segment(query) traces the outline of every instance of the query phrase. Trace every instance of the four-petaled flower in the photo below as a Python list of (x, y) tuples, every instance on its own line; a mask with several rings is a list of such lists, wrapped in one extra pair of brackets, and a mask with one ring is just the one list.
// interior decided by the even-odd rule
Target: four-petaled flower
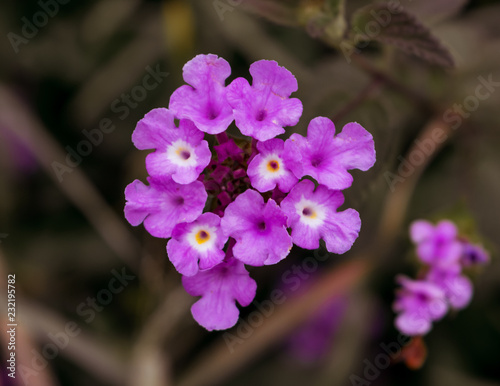
[(275, 61), (261, 60), (250, 65), (250, 73), (253, 79), (252, 87), (245, 78), (236, 78), (228, 87), (227, 98), (233, 110), (236, 125), (244, 135), (252, 137), (260, 141), (265, 141), (285, 132), (283, 127), (297, 124), (302, 113), (302, 104), (300, 100), (289, 96), (298, 89), (297, 80), (288, 70), (279, 66)]
[(345, 189), (351, 186), (354, 177), (346, 170), (358, 169), (365, 171), (372, 167), (375, 161), (375, 151), (372, 135), (356, 122), (348, 123), (339, 134), (335, 136), (335, 126), (330, 119), (323, 117), (317, 117), (310, 121), (307, 131), (307, 138), (297, 134), (293, 134), (285, 142), (285, 161), (298, 179), (308, 175), (329, 188), (339, 190)]
[(234, 202), (229, 204), (221, 221), (221, 226), (224, 234), (235, 239), (236, 243), (233, 249), (234, 256), (246, 264), (257, 266), (275, 264), (285, 258), (291, 250), (292, 240), (286, 228), (286, 217), (274, 200), (270, 199), (265, 203), (261, 195), (252, 189), (248, 189), (237, 197)]
[(157, 179), (148, 177), (149, 186), (145, 185), (140, 181), (136, 180), (127, 186), (125, 190), (125, 196), (127, 201), (125, 205), (125, 216), (132, 226), (136, 226), (142, 223), (148, 232), (155, 237), (163, 238), (167, 238), (171, 237), (173, 228), (180, 222), (191, 222), (201, 215), (207, 199), (207, 194), (201, 181), (196, 181), (190, 184), (178, 184), (174, 181), (170, 179)]
[(305, 249), (317, 249), (319, 245), (319, 239), (324, 239), (328, 251), (340, 254), (349, 250), (357, 237), (361, 226), (361, 222), (358, 212), (353, 209), (347, 209), (341, 212), (336, 211), (344, 202), (344, 195), (339, 190), (331, 190), (321, 185), (316, 188), (311, 180), (303, 180), (296, 185), (281, 203), (281, 207), (288, 218), (288, 225), (292, 230), (292, 239), (295, 244)]
[(255, 296), (257, 287), (256, 283), (250, 276), (243, 263), (234, 258), (230, 257), (224, 262), (207, 271), (199, 271), (195, 276), (183, 276), (182, 281), (184, 287), (189, 294), (193, 296), (202, 296), (192, 307), (191, 311), (195, 320), (209, 331), (214, 330), (221, 330), (229, 328), (235, 325), (239, 316), (239, 311), (235, 304), (236, 300), (241, 306), (247, 306), (251, 303)]
[(413, 242), (417, 244), (417, 254), (421, 261), (431, 265), (444, 267), (456, 264), (460, 258), (462, 252), (462, 248), (461, 244), (457, 238), (458, 232), (456, 225), (450, 221), (446, 220), (441, 221), (434, 227), (430, 222), (423, 220), (412, 222), (410, 229), (410, 235)]
[(167, 253), (170, 260), (178, 271), (180, 273), (187, 276), (192, 276), (197, 273), (199, 269), (204, 270), (209, 269), (222, 262), (225, 256), (223, 248), (227, 240), (224, 236), (220, 227), (220, 217), (210, 212), (201, 215), (194, 221), (190, 223), (181, 223), (177, 224), (172, 233), (172, 237), (167, 245)]
[(143, 119), (139, 121), (132, 137), (134, 144), (139, 150), (152, 149), (157, 150), (146, 157), (146, 168), (149, 174), (154, 177), (171, 177), (176, 183), (187, 184), (195, 181), (211, 160), (211, 154), (207, 141), (203, 140), (203, 133), (197, 129), (191, 121), (182, 118), (178, 128), (174, 123), (174, 114), (165, 108), (158, 108), (150, 111)]
[(412, 280), (404, 276), (400, 276), (396, 279), (402, 287), (397, 294), (393, 307), (399, 314), (395, 321), (397, 328), (403, 333), (410, 336), (417, 335), (423, 335), (430, 331), (432, 326), (432, 322), (440, 319), (445, 315), (448, 309), (444, 291), (434, 284), (429, 282), (423, 281)]
[(233, 113), (231, 107), (228, 103), (226, 97), (225, 79), (231, 74), (231, 69), (229, 63), (213, 54), (208, 55), (199, 55), (184, 65), (183, 72), (183, 78), (190, 86), (186, 85), (179, 87), (171, 96), (169, 105), (169, 109), (175, 113), (178, 118), (186, 118), (191, 120), (199, 130), (211, 134), (216, 134), (225, 131), (229, 125), (233, 120)]
[(277, 185), (282, 192), (287, 193), (298, 181), (297, 177), (289, 170), (283, 159), (284, 141), (277, 138), (262, 142), (258, 142), (257, 145), (258, 154), (249, 163), (247, 172), (252, 186), (260, 192), (266, 192), (274, 189)]

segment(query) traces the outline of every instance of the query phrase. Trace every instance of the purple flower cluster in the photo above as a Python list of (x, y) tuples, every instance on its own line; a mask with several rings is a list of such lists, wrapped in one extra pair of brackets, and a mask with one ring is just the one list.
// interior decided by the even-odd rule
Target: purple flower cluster
[[(310, 122), (306, 137), (295, 134), (285, 141), (274, 137), (285, 132), (284, 127), (296, 125), (302, 113), (302, 102), (289, 96), (298, 89), (297, 80), (288, 70), (269, 60), (260, 60), (250, 66), (252, 84), (242, 77), (225, 84), (232, 70), (224, 59), (211, 54), (196, 56), (183, 67), (183, 76), (186, 83), (173, 92), (168, 108), (156, 108), (139, 121), (131, 138), (138, 149), (154, 150), (147, 156), (148, 186), (137, 180), (126, 187), (125, 217), (134, 227), (141, 223), (152, 236), (168, 239), (167, 248), (168, 257), (178, 272), (183, 275), (183, 285), (189, 294), (202, 297), (191, 308), (196, 321), (208, 330), (226, 329), (234, 325), (240, 315), (236, 303), (248, 306), (255, 296), (256, 285), (244, 265), (259, 266), (276, 264), (287, 256), (294, 244), (307, 249), (317, 249), (322, 238), (330, 252), (343, 253), (350, 249), (358, 235), (361, 223), (358, 212), (353, 209), (338, 211), (344, 200), (341, 190), (352, 185), (352, 177), (347, 171), (353, 169), (367, 170), (375, 163), (375, 150), (372, 135), (357, 123), (350, 123), (336, 136), (334, 124), (327, 118), (317, 117)], [(233, 139), (225, 132), (232, 122), (247, 139)], [(310, 180), (305, 175), (315, 179), (317, 184)]]
[(473, 291), (472, 283), (468, 277), (463, 274), (463, 268), (485, 263), (489, 261), (489, 256), (482, 246), (473, 244), (464, 239), (459, 237), (456, 225), (448, 220), (442, 220), (435, 226), (424, 220), (417, 220), (410, 225), (410, 237), (416, 245), (417, 258), (425, 265), (424, 273), (420, 279), (414, 280), (404, 276), (398, 276), (397, 280), (401, 287), (398, 291), (393, 307), (394, 311), (398, 313), (395, 324), (399, 331), (409, 336), (424, 335), (430, 331), (433, 322), (443, 318), (450, 308), (458, 310), (466, 307), (471, 300)]

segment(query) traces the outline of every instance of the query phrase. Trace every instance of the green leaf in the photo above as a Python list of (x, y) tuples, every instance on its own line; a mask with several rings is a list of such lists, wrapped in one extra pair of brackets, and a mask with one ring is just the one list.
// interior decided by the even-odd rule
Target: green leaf
[(398, 7), (392, 6), (388, 3), (381, 3), (368, 6), (360, 9), (355, 12), (352, 17), (352, 26), (351, 37), (357, 45), (363, 41), (376, 41), (395, 46), (407, 54), (416, 56), (430, 63), (444, 67), (454, 67), (454, 61), (450, 53), (432, 33), (429, 29), (425, 26), (414, 16), (406, 11), (400, 6)]

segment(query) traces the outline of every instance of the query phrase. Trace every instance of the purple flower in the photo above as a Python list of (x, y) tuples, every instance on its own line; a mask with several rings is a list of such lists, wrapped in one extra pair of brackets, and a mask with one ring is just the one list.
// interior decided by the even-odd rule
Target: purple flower
[(225, 81), (232, 71), (227, 61), (212, 54), (206, 55), (198, 55), (190, 61), (185, 64), (183, 68), (183, 78), (190, 86), (186, 85), (179, 87), (171, 96), (169, 105), (169, 109), (174, 112), (177, 117), (191, 119), (199, 130), (212, 134), (220, 133), (226, 130), (229, 125), (233, 120), (232, 110), (226, 99), (226, 94)]
[(320, 360), (325, 358), (333, 345), (335, 336), (338, 332), (346, 312), (348, 304), (348, 299), (344, 297), (334, 297), (328, 301), (323, 305), (292, 333), (287, 344), (290, 353), (302, 363), (315, 364)]
[(292, 240), (286, 229), (286, 217), (274, 200), (270, 199), (265, 204), (262, 196), (256, 191), (248, 189), (227, 206), (224, 216), (221, 221), (221, 226), (225, 235), (233, 237), (236, 241), (233, 251), (235, 257), (246, 264), (257, 266), (274, 264), (285, 258), (291, 250)]
[(475, 244), (470, 243), (466, 241), (462, 241), (462, 247), (463, 247), (461, 259), (461, 263), (464, 267), (468, 267), (480, 264), (484, 264), (488, 263), (490, 259), (489, 254), (481, 245)]
[(432, 321), (440, 319), (446, 314), (448, 308), (446, 303), (444, 291), (435, 284), (423, 281), (412, 280), (404, 276), (399, 276), (396, 280), (403, 286), (398, 292), (393, 307), (394, 311), (399, 313), (395, 321), (395, 325), (401, 333), (411, 336), (420, 335), (424, 335), (429, 332), (432, 326)]
[(286, 69), (279, 66), (275, 61), (261, 60), (250, 65), (250, 73), (253, 79), (252, 87), (245, 78), (236, 78), (228, 87), (227, 99), (232, 107), (236, 125), (244, 135), (250, 136), (260, 141), (265, 141), (285, 132), (283, 127), (296, 125), (302, 113), (302, 104), (299, 99), (289, 98), (292, 92), (297, 91), (298, 87), (295, 77)]
[(461, 268), (458, 264), (456, 265), (445, 269), (441, 268), (432, 268), (425, 277), (427, 281), (436, 285), (443, 291), (447, 300), (453, 308), (458, 309), (464, 308), (471, 302), (473, 291), (473, 287), (471, 282), (467, 277), (460, 274)]
[(286, 164), (283, 160), (284, 141), (280, 139), (275, 138), (264, 142), (257, 142), (257, 148), (260, 153), (256, 155), (249, 164), (247, 172), (251, 182), (252, 186), (260, 192), (265, 192), (274, 189), (277, 185), (282, 192), (288, 192), (298, 181), (297, 177), (287, 168)]
[(458, 231), (454, 223), (447, 220), (442, 220), (434, 227), (430, 222), (423, 220), (417, 220), (410, 225), (410, 235), (413, 242), (417, 244), (417, 254), (421, 261), (434, 266), (445, 267), (457, 264), (460, 258), (462, 251), (461, 243), (457, 240)]
[(168, 242), (167, 247), (168, 257), (180, 274), (187, 276), (194, 276), (199, 270), (204, 270), (209, 269), (222, 262), (225, 256), (224, 250), (222, 250), (227, 239), (223, 234), (220, 228), (220, 218), (216, 215), (212, 213), (204, 213), (191, 223), (181, 223), (175, 226), (172, 233), (172, 239)]
[(211, 155), (207, 141), (203, 140), (203, 133), (197, 129), (191, 121), (184, 119), (180, 120), (179, 129), (174, 125), (174, 114), (165, 108), (158, 108), (150, 111), (143, 119), (139, 121), (132, 137), (135, 146), (140, 150), (151, 149), (157, 149), (146, 157), (146, 167), (150, 175), (154, 177), (171, 177), (176, 183), (187, 184), (195, 181), (210, 161)]
[(241, 306), (248, 306), (254, 298), (256, 293), (256, 283), (250, 276), (243, 263), (229, 256), (228, 253), (228, 260), (207, 271), (199, 271), (196, 275), (188, 277), (183, 275), (182, 282), (184, 287), (189, 294), (193, 296), (202, 296), (192, 307), (191, 311), (194, 318), (198, 323), (209, 331), (226, 329), (235, 325), (239, 316), (239, 311), (235, 304), (236, 300)]
[(190, 222), (195, 220), (202, 212), (207, 198), (207, 194), (201, 181), (196, 181), (190, 184), (178, 184), (170, 179), (156, 179), (148, 176), (149, 187), (137, 179), (125, 188), (125, 197), (127, 201), (124, 210), (125, 216), (131, 225), (136, 226), (143, 222), (146, 229), (152, 236), (163, 238), (167, 238), (171, 237), (173, 228), (180, 222)]
[(341, 213), (336, 211), (344, 202), (344, 195), (339, 190), (331, 190), (324, 186), (320, 185), (314, 191), (315, 185), (311, 180), (303, 180), (296, 185), (281, 203), (281, 208), (288, 218), (288, 226), (292, 228), (292, 239), (295, 244), (305, 249), (317, 249), (319, 245), (319, 239), (324, 239), (328, 251), (340, 254), (349, 250), (358, 236), (361, 225), (359, 214), (353, 209), (347, 209)]
[(285, 143), (285, 161), (298, 179), (308, 175), (329, 188), (340, 190), (345, 189), (351, 186), (353, 178), (346, 170), (359, 169), (365, 171), (372, 167), (375, 162), (375, 151), (372, 135), (357, 123), (349, 123), (344, 126), (342, 132), (334, 137), (335, 127), (332, 121), (324, 117), (316, 117), (309, 124), (306, 137), (294, 133)]

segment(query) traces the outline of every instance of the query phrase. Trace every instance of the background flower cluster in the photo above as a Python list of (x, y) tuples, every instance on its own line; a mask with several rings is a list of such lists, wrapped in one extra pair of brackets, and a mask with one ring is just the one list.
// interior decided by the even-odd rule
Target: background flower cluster
[(393, 308), (399, 314), (395, 321), (396, 327), (404, 334), (412, 336), (427, 334), (432, 327), (432, 322), (443, 318), (450, 309), (460, 310), (466, 307), (472, 299), (473, 289), (472, 283), (468, 277), (463, 274), (463, 269), (487, 263), (489, 259), (488, 253), (481, 245), (470, 243), (467, 239), (460, 237), (457, 227), (452, 221), (444, 220), (435, 225), (425, 220), (417, 220), (412, 223), (410, 229), (411, 240), (415, 243), (417, 257), (424, 266), (421, 275), (416, 281), (404, 276), (399, 276), (397, 280), (401, 286), (397, 293)]

